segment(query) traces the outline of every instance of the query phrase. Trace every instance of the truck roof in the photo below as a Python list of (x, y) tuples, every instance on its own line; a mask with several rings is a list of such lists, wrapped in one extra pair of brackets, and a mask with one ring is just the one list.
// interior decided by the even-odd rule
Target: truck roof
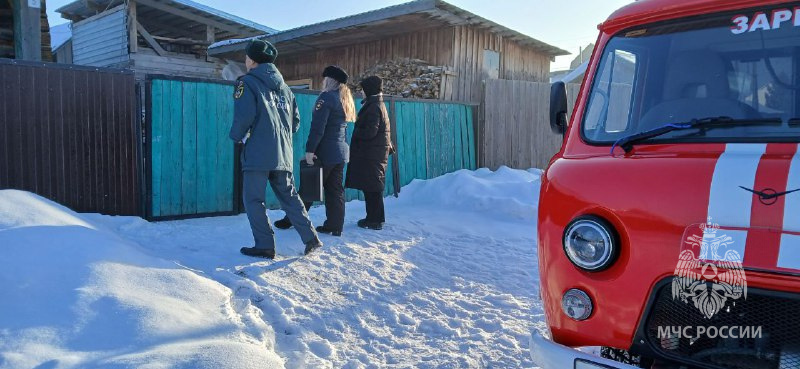
[(612, 33), (628, 27), (677, 18), (740, 9), (771, 6), (769, 5), (794, 2), (787, 0), (638, 0), (617, 10), (605, 22), (598, 26), (599, 29), (608, 33)]

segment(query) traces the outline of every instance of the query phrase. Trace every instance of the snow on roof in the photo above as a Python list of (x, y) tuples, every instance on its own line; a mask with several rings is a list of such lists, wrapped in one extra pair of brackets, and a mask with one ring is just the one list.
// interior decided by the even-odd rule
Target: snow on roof
[[(196, 11), (204, 13), (213, 17), (238, 24), (267, 34), (272, 34), (280, 31), (240, 17), (190, 0), (157, 0), (157, 2), (170, 3), (190, 8)], [(76, 0), (57, 9), (56, 12), (64, 14), (64, 13), (87, 12), (86, 0)], [(93, 3), (105, 7), (110, 7), (115, 5), (119, 5), (122, 1), (118, 0), (94, 0)], [(94, 14), (93, 11), (89, 11), (90, 14)]]
[(56, 50), (69, 40), (72, 36), (71, 23), (62, 23), (64, 24), (55, 25), (50, 28), (51, 44), (51, 50)]
[(271, 34), (278, 33), (278, 30), (257, 23), (222, 11), (190, 0), (170, 0), (172, 1), (213, 15), (233, 21), (252, 28), (258, 29), (266, 33)]

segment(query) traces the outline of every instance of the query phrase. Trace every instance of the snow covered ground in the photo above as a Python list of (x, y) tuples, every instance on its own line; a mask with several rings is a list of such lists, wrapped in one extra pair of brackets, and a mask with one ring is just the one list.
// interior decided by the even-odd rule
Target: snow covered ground
[[(535, 238), (540, 171), (496, 170), (461, 171), (404, 187), (399, 199), (386, 199), (387, 225), (382, 232), (362, 230), (354, 222), (364, 217), (363, 202), (347, 203), (347, 222), (342, 238), (322, 236), (325, 247), (310, 256), (302, 257), (302, 245), (294, 230), (277, 231), (278, 259), (270, 262), (239, 255), (238, 247), (251, 245), (252, 239), (245, 216), (152, 223), (137, 218), (79, 214), (31, 194), (7, 190), (0, 194), (0, 368), (533, 368), (528, 352), (528, 334), (533, 329), (545, 330), (539, 298)], [(324, 219), (324, 209), (316, 208), (310, 212), (316, 225)], [(269, 213), (273, 220), (283, 215), (278, 210)]]

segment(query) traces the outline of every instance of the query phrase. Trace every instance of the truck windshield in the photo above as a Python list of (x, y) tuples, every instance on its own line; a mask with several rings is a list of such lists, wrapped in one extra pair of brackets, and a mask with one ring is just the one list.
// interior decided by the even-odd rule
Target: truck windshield
[[(800, 9), (800, 3), (696, 18), (627, 30), (612, 38), (602, 52), (582, 124), (582, 136), (588, 143), (609, 146), (618, 140), (672, 124), (724, 116), (737, 124), (716, 124), (711, 128), (674, 130), (646, 140), (646, 143), (691, 142), (800, 142)], [(751, 119), (751, 124), (741, 124)]]

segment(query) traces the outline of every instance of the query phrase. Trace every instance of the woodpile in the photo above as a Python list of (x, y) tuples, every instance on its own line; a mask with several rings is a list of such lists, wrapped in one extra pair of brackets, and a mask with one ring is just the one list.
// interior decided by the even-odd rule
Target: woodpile
[(398, 96), (406, 98), (435, 99), (439, 98), (444, 67), (431, 65), (423, 60), (413, 59), (399, 59), (381, 63), (369, 68), (352, 80), (351, 87), (356, 91), (360, 91), (358, 84), (362, 79), (371, 76), (377, 76), (383, 79), (384, 94)]

